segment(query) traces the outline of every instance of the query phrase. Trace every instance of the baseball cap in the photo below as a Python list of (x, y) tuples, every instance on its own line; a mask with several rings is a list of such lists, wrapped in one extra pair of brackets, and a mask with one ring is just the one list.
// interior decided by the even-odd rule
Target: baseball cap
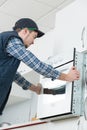
[(19, 28), (21, 29), (25, 28), (29, 28), (27, 29), (32, 30), (38, 32), (37, 38), (38, 37), (40, 37), (44, 35), (45, 34), (41, 31), (39, 29), (37, 25), (32, 19), (28, 18), (22, 18), (20, 19), (16, 22), (14, 28), (13, 26), (13, 30), (15, 30)]

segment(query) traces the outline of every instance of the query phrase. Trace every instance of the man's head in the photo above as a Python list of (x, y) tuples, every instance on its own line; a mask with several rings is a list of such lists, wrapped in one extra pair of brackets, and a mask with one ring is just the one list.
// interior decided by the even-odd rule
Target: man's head
[(26, 47), (27, 47), (34, 43), (34, 39), (38, 37), (38, 38), (44, 35), (44, 33), (39, 30), (37, 24), (31, 19), (27, 18), (23, 18), (21, 19), (16, 22), (14, 28), (13, 26), (13, 30), (17, 31), (19, 36), (21, 37)]
[(43, 32), (39, 30), (37, 25), (32, 19), (26, 18), (22, 18), (16, 22), (14, 28), (13, 26), (13, 30), (20, 29), (27, 28), (31, 31), (36, 31), (38, 33), (37, 37), (40, 37), (44, 35), (44, 33)]

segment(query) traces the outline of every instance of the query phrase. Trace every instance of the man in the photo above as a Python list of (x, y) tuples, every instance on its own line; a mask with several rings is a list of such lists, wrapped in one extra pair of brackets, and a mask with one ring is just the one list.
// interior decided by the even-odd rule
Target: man
[(39, 30), (37, 25), (32, 19), (26, 18), (22, 18), (16, 22), (14, 28), (13, 26), (13, 31), (2, 32), (0, 35), (0, 114), (2, 114), (2, 110), (3, 111), (9, 96), (12, 84), (13, 80), (14, 81), (24, 89), (26, 90), (28, 89), (33, 91), (40, 95), (42, 89), (43, 88), (39, 85), (36, 86), (23, 78), (18, 72), (17, 74), (17, 69), (20, 63), (20, 61), (24, 62), (25, 64), (37, 72), (44, 76), (48, 78), (64, 80), (65, 81), (69, 81), (71, 82), (79, 79), (79, 73), (76, 69), (75, 67), (72, 67), (68, 74), (61, 73), (53, 68), (53, 67), (40, 61), (33, 53), (25, 49), (28, 47), (33, 44), (34, 44), (34, 40), (38, 37), (38, 38), (44, 35), (44, 33)]

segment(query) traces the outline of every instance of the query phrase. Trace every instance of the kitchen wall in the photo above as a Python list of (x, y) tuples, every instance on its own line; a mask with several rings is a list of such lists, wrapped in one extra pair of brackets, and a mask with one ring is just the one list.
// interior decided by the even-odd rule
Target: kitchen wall
[(87, 49), (87, 12), (86, 14), (87, 10), (87, 0), (77, 0), (62, 10), (57, 13), (56, 16), (55, 28), (54, 32), (55, 38), (55, 43), (53, 53), (55, 55), (64, 51), (70, 50), (71, 48), (76, 47), (78, 51), (84, 48), (83, 47)]

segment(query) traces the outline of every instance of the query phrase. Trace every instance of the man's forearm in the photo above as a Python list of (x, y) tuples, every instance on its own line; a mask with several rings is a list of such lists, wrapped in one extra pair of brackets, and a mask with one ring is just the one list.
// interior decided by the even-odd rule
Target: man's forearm
[(21, 74), (17, 72), (15, 76), (14, 81), (16, 83), (24, 89), (27, 90), (31, 85), (31, 83), (24, 78)]
[(68, 81), (67, 78), (68, 80), (68, 75), (63, 73), (62, 72), (58, 79), (60, 80), (67, 81)]

